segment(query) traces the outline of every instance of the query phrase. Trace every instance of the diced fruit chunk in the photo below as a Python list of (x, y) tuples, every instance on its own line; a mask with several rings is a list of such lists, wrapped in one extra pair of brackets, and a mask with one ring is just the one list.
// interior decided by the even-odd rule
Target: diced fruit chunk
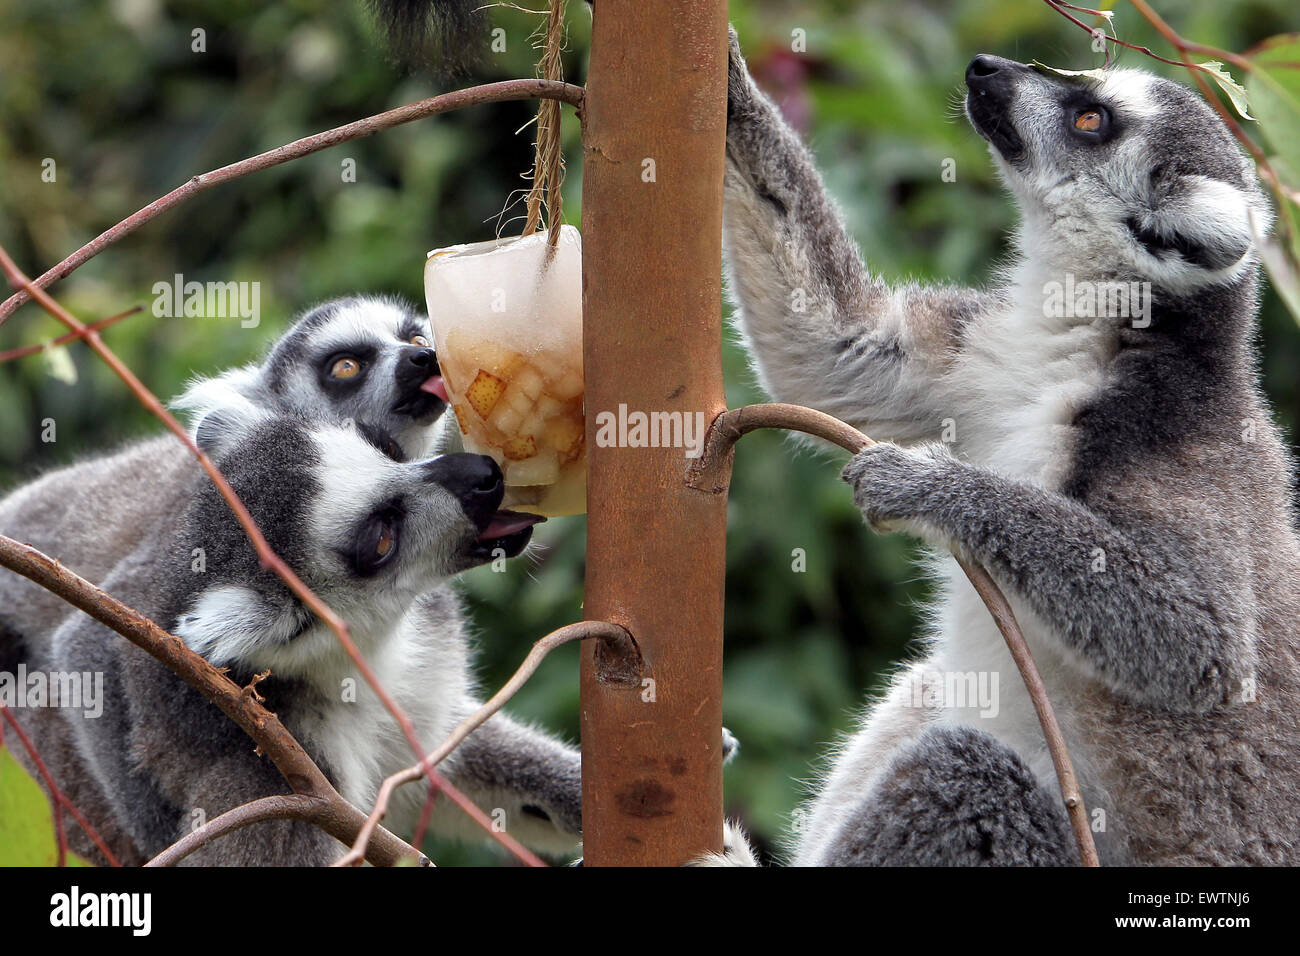
[(568, 417), (559, 417), (548, 422), (546, 430), (546, 440), (559, 454), (562, 462), (566, 463), (575, 459), (581, 450), (585, 435), (583, 423)]
[(456, 417), (461, 434), (468, 434), (469, 430), (467, 423), (466, 412), (463, 406), (459, 404), (453, 404), (452, 407)]
[(523, 416), (513, 406), (506, 402), (499, 402), (488, 419), (488, 423), (506, 436), (514, 435), (522, 422)]
[(582, 376), (576, 371), (570, 370), (557, 380), (552, 387), (554, 394), (565, 400), (572, 399), (583, 393), (584, 388)]
[(518, 373), (512, 382), (512, 388), (516, 388), (531, 400), (536, 400), (544, 388), (544, 380), (534, 367), (525, 365)]
[(503, 393), (507, 384), (500, 378), (483, 369), (479, 369), (478, 373), (474, 380), (466, 390), (466, 399), (474, 409), (483, 419), (487, 419)]
[(503, 452), (506, 458), (512, 461), (520, 461), (531, 458), (537, 454), (538, 448), (536, 440), (530, 435), (512, 437), (506, 441), (502, 447)]
[(557, 480), (559, 473), (559, 462), (554, 452), (545, 452), (530, 457), (524, 460), (508, 462), (505, 468), (505, 481), (507, 485), (551, 485)]

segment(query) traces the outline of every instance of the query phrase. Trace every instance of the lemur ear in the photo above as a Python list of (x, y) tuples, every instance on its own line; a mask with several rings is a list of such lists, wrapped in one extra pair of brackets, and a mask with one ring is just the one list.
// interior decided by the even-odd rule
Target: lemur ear
[(242, 404), (208, 411), (194, 426), (193, 437), (197, 445), (211, 457), (217, 457), (248, 431), (258, 418), (258, 413), (251, 406)]
[(171, 407), (186, 414), (190, 424), (190, 433), (198, 445), (210, 455), (216, 455), (233, 436), (241, 432), (264, 415), (248, 396), (256, 393), (257, 367), (250, 365), (226, 371), (216, 377), (191, 379), (183, 392), (169, 403)]
[(1181, 264), (1209, 272), (1228, 270), (1242, 261), (1254, 245), (1250, 212), (1258, 203), (1248, 193), (1223, 181), (1193, 175), (1180, 177), (1175, 181), (1153, 181), (1155, 193), (1148, 213), (1128, 218), (1127, 225), (1134, 238), (1151, 255), (1175, 269)]

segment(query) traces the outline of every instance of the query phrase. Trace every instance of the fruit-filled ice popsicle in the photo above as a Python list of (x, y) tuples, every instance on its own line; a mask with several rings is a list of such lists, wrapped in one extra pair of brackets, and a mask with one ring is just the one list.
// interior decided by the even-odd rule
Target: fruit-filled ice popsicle
[(562, 226), (557, 248), (549, 251), (546, 233), (448, 247), (429, 253), (425, 273), (425, 290), (443, 384), (468, 451), (492, 456), (502, 468), (506, 487), (504, 507), (551, 516), (585, 512), (586, 476), (582, 334), (580, 233), (574, 226)]

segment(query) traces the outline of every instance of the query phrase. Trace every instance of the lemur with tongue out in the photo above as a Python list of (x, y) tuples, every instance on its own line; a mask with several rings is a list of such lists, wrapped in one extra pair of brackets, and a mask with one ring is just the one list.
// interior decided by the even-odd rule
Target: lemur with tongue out
[[(445, 401), (426, 318), (393, 300), (356, 297), (325, 303), (300, 318), (257, 363), (194, 382), (174, 404), (190, 414), (192, 434), (230, 480), (275, 550), (348, 624), (381, 681), (412, 719), (423, 746), (433, 748), (477, 705), (466, 625), (447, 577), (500, 555), (519, 555), (539, 517), (498, 511), (504, 491), (498, 467), (487, 456), (432, 453)], [(240, 680), (270, 669), (259, 689), (349, 800), (368, 808), (384, 776), (414, 762), (403, 736), (325, 627), (258, 561), (240, 527), (188, 451), (170, 434), (50, 472), (0, 500), (0, 533), (31, 543), (143, 612)], [(285, 783), (235, 726), (161, 665), (103, 626), (22, 577), (0, 574), (0, 671), (103, 672), (107, 684), (104, 716), (94, 720), (72, 710), (19, 711), (63, 789), (99, 828), (123, 862), (143, 862), (179, 837), (189, 826), (257, 797), (286, 791)], [(486, 812), (503, 811), (508, 832), (539, 851), (568, 855), (578, 847), (581, 813), (579, 752), (500, 713), (468, 738), (442, 770)], [(259, 824), (210, 844), (192, 861), (213, 864), (318, 864), (340, 855), (342, 847), (310, 826), (280, 822)], [(396, 830), (413, 830), (424, 791), (407, 787), (386, 822)], [(461, 812), (442, 801), (432, 820), (433, 830), (464, 837), (478, 832)], [(73, 848), (95, 859), (99, 851), (74, 827)]]

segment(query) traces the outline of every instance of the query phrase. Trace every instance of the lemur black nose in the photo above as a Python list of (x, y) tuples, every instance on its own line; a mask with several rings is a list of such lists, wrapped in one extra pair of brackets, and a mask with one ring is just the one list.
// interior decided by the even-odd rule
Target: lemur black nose
[(974, 87), (984, 85), (993, 82), (995, 78), (1004, 79), (1009, 78), (1005, 75), (1028, 70), (1026, 65), (1012, 60), (988, 54), (980, 54), (973, 59), (968, 66), (965, 75), (967, 87)]
[(433, 349), (429, 348), (417, 348), (407, 353), (406, 360), (411, 364), (421, 369), (437, 371), (436, 355)]
[(481, 526), (487, 523), (498, 509), (504, 496), (503, 475), (497, 463), (488, 456), (465, 453), (444, 455), (425, 464), (424, 471), (429, 481), (435, 482), (457, 497), (467, 517), (476, 524)]
[(999, 71), (1001, 66), (1000, 58), (985, 54), (980, 54), (973, 59), (966, 70), (966, 79), (987, 77)]

